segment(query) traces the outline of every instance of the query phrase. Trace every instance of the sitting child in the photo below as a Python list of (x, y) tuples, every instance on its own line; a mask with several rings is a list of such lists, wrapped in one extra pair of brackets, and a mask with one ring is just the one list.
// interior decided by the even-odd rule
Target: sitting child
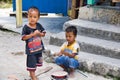
[(67, 42), (64, 42), (62, 46), (61, 47), (61, 51), (59, 53), (55, 53), (54, 55), (59, 57), (55, 58), (55, 63), (60, 66), (66, 71), (68, 71), (69, 68), (70, 71), (69, 76), (72, 77), (74, 77), (74, 71), (79, 65), (78, 59), (78, 55), (80, 48), (79, 44), (78, 43), (75, 39), (77, 35), (77, 31), (76, 27), (72, 26), (70, 26), (66, 28), (65, 33)]

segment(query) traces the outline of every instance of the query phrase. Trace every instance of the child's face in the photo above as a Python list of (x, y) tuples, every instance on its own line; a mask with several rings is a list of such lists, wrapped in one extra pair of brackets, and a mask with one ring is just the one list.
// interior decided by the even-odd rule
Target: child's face
[(66, 39), (68, 42), (69, 43), (73, 43), (74, 42), (76, 37), (73, 33), (74, 32), (66, 32)]
[(28, 20), (30, 25), (36, 25), (37, 22), (39, 18), (38, 14), (39, 16), (39, 14), (37, 10), (29, 10), (28, 15)]

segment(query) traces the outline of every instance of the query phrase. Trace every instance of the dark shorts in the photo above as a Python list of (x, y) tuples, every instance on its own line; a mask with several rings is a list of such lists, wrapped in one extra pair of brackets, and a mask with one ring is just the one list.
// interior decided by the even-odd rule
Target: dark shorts
[(40, 54), (28, 55), (27, 56), (27, 61), (26, 66), (27, 64), (27, 70), (30, 71), (35, 71), (37, 66), (42, 66), (43, 61), (42, 58), (42, 53), (38, 53)]

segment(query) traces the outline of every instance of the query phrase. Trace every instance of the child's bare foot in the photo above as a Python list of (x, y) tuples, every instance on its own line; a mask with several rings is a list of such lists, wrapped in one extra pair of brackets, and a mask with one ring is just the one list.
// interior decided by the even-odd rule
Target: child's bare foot
[(75, 77), (74, 72), (72, 72), (69, 74), (69, 78), (74, 78)]

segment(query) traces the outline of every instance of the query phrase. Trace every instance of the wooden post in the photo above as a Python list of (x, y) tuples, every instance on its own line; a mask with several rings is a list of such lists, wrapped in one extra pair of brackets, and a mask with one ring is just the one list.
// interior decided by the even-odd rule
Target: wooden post
[(80, 7), (82, 7), (84, 3), (84, 0), (80, 0)]
[(112, 0), (112, 2), (120, 2), (120, 0)]
[(18, 28), (22, 26), (22, 0), (16, 0), (16, 27)]
[(71, 18), (74, 19), (78, 17), (79, 7), (83, 6), (83, 0), (72, 0), (72, 4), (71, 13)]
[(76, 18), (76, 9), (75, 11), (76, 5), (76, 0), (72, 0), (72, 4), (71, 13), (71, 18), (74, 19)]

